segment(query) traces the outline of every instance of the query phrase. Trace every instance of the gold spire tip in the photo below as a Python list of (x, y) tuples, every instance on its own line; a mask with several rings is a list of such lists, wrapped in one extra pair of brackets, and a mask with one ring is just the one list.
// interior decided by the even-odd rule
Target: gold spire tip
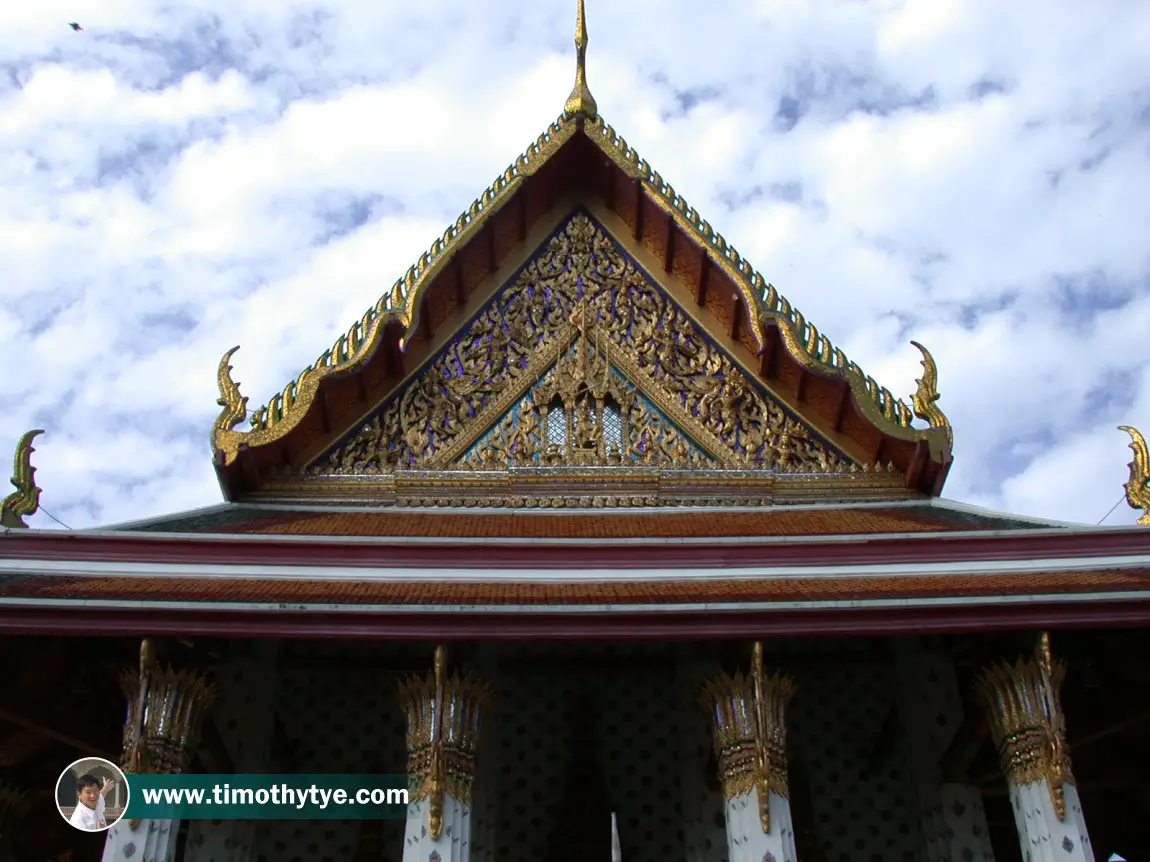
[(577, 15), (575, 41), (577, 62), (575, 84), (565, 105), (565, 113), (572, 116), (581, 115), (593, 120), (597, 115), (597, 104), (588, 87), (586, 76), (586, 51), (588, 40), (585, 11), (585, 0), (577, 0)]

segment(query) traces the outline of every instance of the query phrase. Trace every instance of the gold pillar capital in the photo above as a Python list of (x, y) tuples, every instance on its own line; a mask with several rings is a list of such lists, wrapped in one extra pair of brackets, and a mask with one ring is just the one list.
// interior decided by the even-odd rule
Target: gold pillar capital
[(786, 750), (785, 709), (795, 690), (792, 678), (780, 674), (768, 675), (763, 672), (761, 645), (755, 644), (750, 673), (716, 674), (705, 681), (700, 692), (700, 701), (711, 716), (714, 746), (724, 795), (728, 800), (757, 788), (760, 796), (760, 815), (765, 833), (770, 831), (769, 808), (770, 791), (789, 799), (788, 772)]
[(146, 637), (141, 644), (139, 668), (126, 669), (121, 673), (120, 684), (128, 705), (123, 734), (122, 768), (128, 773), (180, 774), (189, 767), (195, 747), (198, 743), (203, 720), (217, 695), (217, 688), (208, 681), (207, 674), (195, 669), (175, 669), (171, 666), (162, 666), (154, 659), (152, 639)]
[(475, 754), (479, 737), (481, 717), (493, 696), (490, 687), (484, 682), (470, 675), (448, 674), (437, 649), (437, 661), (432, 672), (422, 677), (410, 677), (398, 682), (398, 696), (406, 717), (406, 740), (409, 778), (416, 782), (413, 800), (434, 799), (436, 792), (447, 793), (467, 805), (471, 801)]
[(993, 738), (998, 749), (1003, 772), (1018, 785), (1047, 780), (1056, 813), (1061, 821), (1066, 815), (1064, 785), (1074, 783), (1066, 740), (1065, 721), (1060, 700), (1060, 690), (1066, 674), (1065, 665), (1052, 659), (1049, 636), (1046, 632), (1040, 634), (1033, 657), (1021, 657), (1015, 663), (999, 662), (984, 669), (976, 681), (977, 691), (987, 713)]

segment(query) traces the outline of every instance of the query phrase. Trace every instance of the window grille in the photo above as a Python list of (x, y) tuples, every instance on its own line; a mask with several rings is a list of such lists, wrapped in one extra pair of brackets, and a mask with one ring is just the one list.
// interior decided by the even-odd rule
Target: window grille
[(566, 419), (563, 408), (558, 404), (554, 404), (549, 409), (548, 414), (548, 441), (549, 445), (562, 446), (566, 445), (567, 435)]

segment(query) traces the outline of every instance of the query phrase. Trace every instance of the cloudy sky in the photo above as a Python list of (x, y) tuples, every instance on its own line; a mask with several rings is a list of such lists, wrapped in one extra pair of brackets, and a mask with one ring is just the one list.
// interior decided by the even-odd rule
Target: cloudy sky
[[(218, 357), (236, 343), (235, 374), (253, 405), (263, 403), (345, 331), (560, 111), (572, 81), (574, 0), (316, 0), (43, 0), (0, 8), (0, 449), (9, 452), (25, 429), (46, 428), (35, 457), (45, 510), (75, 529), (219, 502), (208, 446)], [(1150, 75), (1145, 59), (1150, 7), (1144, 0), (875, 0), (588, 0), (589, 77), (601, 114), (827, 336), (891, 390), (908, 397), (920, 368), (910, 337), (930, 347), (940, 365), (942, 405), (956, 428), (956, 459), (946, 497), (1026, 514), (1095, 523), (1120, 499), (1130, 453), (1118, 423), (1150, 428)], [(1132, 523), (1137, 516), (1123, 501), (1105, 523)], [(33, 526), (57, 526), (41, 512)]]

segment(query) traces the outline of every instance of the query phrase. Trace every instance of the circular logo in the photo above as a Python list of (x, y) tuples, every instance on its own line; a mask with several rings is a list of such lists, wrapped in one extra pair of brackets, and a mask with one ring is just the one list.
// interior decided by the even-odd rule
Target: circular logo
[(125, 776), (121, 769), (113, 763), (101, 757), (87, 757), (75, 761), (65, 768), (57, 781), (56, 790), (57, 806), (63, 818), (76, 829), (87, 832), (104, 832), (121, 819), (128, 805), (130, 790)]

